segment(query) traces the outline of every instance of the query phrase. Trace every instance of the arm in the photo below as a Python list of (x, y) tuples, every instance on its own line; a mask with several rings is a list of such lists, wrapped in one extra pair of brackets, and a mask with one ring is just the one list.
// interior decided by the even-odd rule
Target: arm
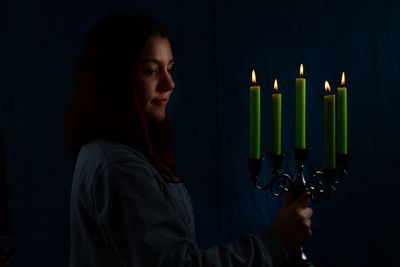
[(160, 190), (152, 171), (148, 166), (137, 162), (113, 164), (106, 167), (103, 174), (98, 180), (94, 187), (94, 203), (95, 215), (97, 219), (105, 241), (111, 246), (123, 266), (261, 266), (272, 266), (272, 258), (267, 251), (275, 251), (278, 256), (275, 260), (280, 261), (284, 254), (282, 249), (274, 239), (267, 236), (260, 238), (254, 235), (245, 236), (237, 242), (222, 246), (216, 246), (206, 250), (199, 250), (194, 240), (188, 238), (185, 226)]

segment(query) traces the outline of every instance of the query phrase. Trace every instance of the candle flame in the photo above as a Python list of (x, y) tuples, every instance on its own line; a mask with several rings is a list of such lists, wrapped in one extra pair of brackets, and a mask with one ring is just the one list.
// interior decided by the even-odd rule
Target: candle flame
[(331, 92), (331, 89), (329, 84), (328, 81), (325, 81), (325, 91), (327, 92)]
[(254, 68), (252, 71), (252, 83), (255, 84), (256, 84), (256, 76)]
[(304, 68), (302, 63), (300, 66), (300, 75), (303, 76), (304, 74)]
[(341, 86), (344, 86), (345, 84), (345, 74), (343, 71), (341, 81)]
[(276, 92), (278, 91), (278, 83), (276, 78), (274, 81), (274, 87), (273, 87)]

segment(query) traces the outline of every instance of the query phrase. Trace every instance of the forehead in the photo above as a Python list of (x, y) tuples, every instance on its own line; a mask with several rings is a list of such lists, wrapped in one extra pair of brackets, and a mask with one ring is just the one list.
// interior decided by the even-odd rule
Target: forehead
[(156, 37), (151, 37), (147, 42), (143, 52), (143, 57), (146, 59), (153, 59), (161, 61), (165, 61), (170, 62), (173, 58), (173, 57), (170, 44), (168, 39), (162, 37), (154, 36)]

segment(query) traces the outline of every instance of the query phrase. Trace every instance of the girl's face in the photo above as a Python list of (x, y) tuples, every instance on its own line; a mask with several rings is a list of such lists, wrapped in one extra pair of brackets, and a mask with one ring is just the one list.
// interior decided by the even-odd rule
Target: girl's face
[(165, 111), (167, 103), (175, 85), (171, 75), (171, 73), (174, 63), (173, 57), (169, 41), (166, 38), (154, 36), (149, 39), (145, 47), (139, 67), (139, 72), (137, 82), (138, 89), (137, 94), (138, 99), (148, 118), (152, 121), (160, 122), (165, 119)]

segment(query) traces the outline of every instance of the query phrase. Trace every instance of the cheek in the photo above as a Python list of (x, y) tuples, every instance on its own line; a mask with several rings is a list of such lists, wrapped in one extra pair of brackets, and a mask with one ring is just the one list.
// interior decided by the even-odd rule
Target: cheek
[(151, 95), (147, 81), (139, 80), (137, 84), (136, 92), (137, 92), (136, 94), (138, 98), (138, 100), (142, 106), (143, 107), (145, 108), (149, 103)]

